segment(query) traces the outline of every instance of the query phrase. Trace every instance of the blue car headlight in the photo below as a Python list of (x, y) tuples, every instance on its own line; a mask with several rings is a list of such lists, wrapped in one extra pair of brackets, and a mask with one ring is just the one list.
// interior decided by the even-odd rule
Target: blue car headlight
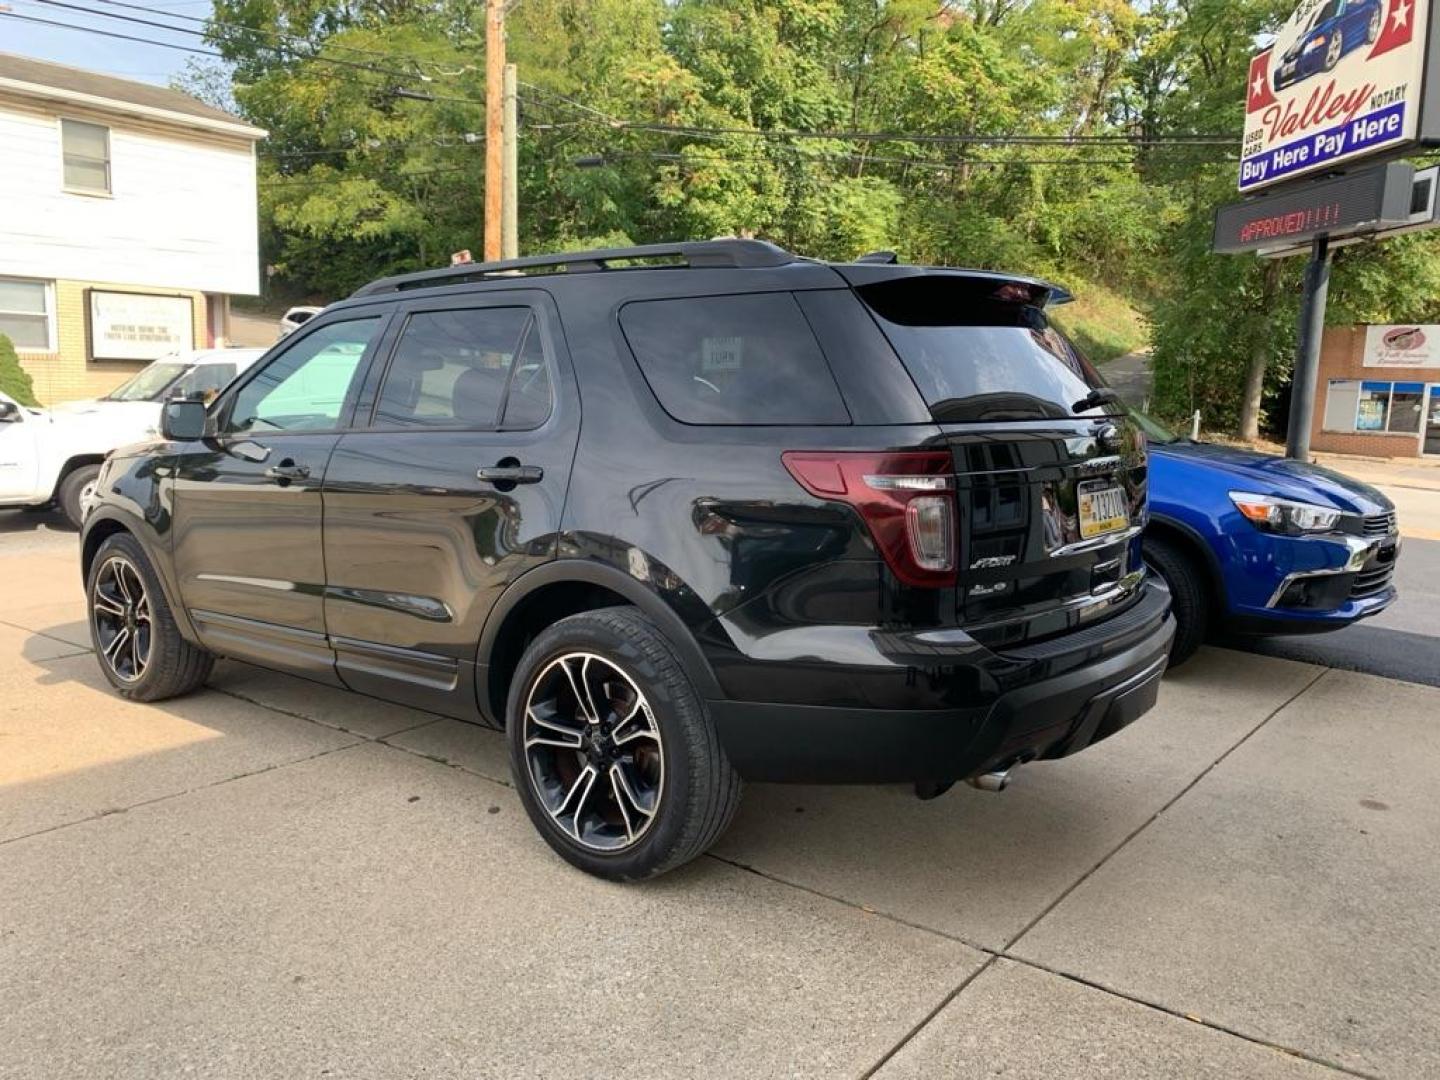
[(1322, 35), (1308, 41), (1304, 47), (1303, 52), (1307, 54), (1320, 48), (1326, 44), (1326, 37)]
[(1231, 491), (1228, 496), (1241, 514), (1256, 527), (1263, 531), (1292, 536), (1331, 531), (1339, 524), (1341, 511), (1328, 507), (1266, 495), (1240, 491)]

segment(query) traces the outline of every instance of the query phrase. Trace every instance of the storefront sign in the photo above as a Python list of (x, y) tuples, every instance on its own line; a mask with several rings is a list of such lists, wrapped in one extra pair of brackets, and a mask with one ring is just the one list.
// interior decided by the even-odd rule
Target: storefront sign
[(1405, 224), (1409, 221), (1414, 175), (1413, 166), (1397, 162), (1368, 168), (1350, 174), (1224, 206), (1216, 214), (1213, 248), (1219, 254), (1294, 247), (1323, 234), (1336, 239)]
[(169, 353), (194, 348), (194, 307), (189, 297), (89, 290), (90, 356), (95, 360), (133, 360), (150, 361)]
[(1440, 370), (1440, 324), (1411, 324), (1407, 325), (1367, 325), (1363, 362), (1364, 367), (1434, 368)]
[(1395, 155), (1416, 143), (1433, 139), (1436, 117), (1423, 115), (1431, 0), (1301, 0), (1270, 48), (1253, 58), (1250, 67), (1239, 181), (1241, 191), (1250, 191), (1373, 155)]

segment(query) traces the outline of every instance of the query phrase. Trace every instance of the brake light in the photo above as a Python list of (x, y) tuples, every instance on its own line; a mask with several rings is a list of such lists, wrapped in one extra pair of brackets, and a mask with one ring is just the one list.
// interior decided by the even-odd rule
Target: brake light
[(888, 566), (906, 584), (922, 587), (954, 586), (956, 578), (956, 509), (952, 460), (949, 451), (924, 451), (888, 453), (788, 451), (782, 455), (783, 464), (799, 484), (817, 498), (844, 502), (857, 509)]

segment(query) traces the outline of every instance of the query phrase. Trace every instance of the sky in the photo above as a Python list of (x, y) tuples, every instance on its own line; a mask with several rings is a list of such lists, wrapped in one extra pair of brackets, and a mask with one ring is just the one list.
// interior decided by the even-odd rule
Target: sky
[[(190, 35), (172, 33), (156, 28), (80, 12), (31, 0), (0, 0), (0, 52), (13, 53), (166, 86), (173, 76), (183, 71), (189, 53), (75, 30), (28, 23), (2, 14), (8, 9), (12, 13), (74, 25), (95, 27), (119, 34), (205, 48), (203, 41)], [(134, 0), (153, 10), (198, 17), (210, 15), (210, 0)], [(113, 7), (114, 14), (165, 22), (162, 16)], [(199, 25), (180, 19), (178, 25), (200, 30)], [(80, 1), (92, 9), (102, 9), (102, 4)]]

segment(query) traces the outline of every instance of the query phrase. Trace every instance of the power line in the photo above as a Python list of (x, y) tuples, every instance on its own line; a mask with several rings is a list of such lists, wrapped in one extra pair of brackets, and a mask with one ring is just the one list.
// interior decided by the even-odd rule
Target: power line
[(865, 131), (851, 130), (827, 131), (667, 124), (645, 121), (627, 121), (568, 96), (533, 83), (521, 82), (522, 86), (604, 120), (609, 126), (617, 130), (635, 130), (674, 134), (724, 137), (743, 136), (783, 140), (821, 140), (859, 142), (887, 142), (952, 143), (990, 145), (1014, 144), (1059, 145), (1121, 144), (1135, 146), (1153, 146), (1173, 143), (1187, 145), (1236, 145), (1239, 140), (1225, 134), (1179, 134), (1137, 139), (1123, 134), (1085, 136), (1038, 134), (1001, 135), (970, 134), (938, 134), (897, 131)]
[[(346, 176), (306, 179), (302, 178), (273, 180), (264, 178), (258, 182), (260, 187), (269, 188), (287, 187), (330, 186), (354, 182), (377, 182), (375, 177), (351, 175)], [(466, 171), (466, 165), (446, 166), (395, 174), (394, 180), (403, 180), (413, 177)]]
[(417, 64), (428, 63), (438, 68), (438, 61), (423, 61), (398, 54), (346, 45), (338, 45), (327, 39), (322, 42), (306, 36), (286, 31), (270, 30), (217, 20), (212, 17), (196, 16), (118, 0), (94, 0), (105, 5), (197, 23), (212, 28), (220, 28), (299, 43), (313, 49), (323, 46), (358, 55), (394, 60)]
[[(36, 3), (109, 19), (161, 29), (173, 33), (206, 39), (208, 35), (204, 32), (170, 25), (165, 23), (123, 14), (93, 9), (59, 0), (24, 0), (30, 3)], [(408, 80), (418, 77), (417, 73), (377, 67), (373, 65), (332, 57), (327, 57), (312, 53), (303, 58), (317, 62), (364, 71), (373, 74), (386, 74), (399, 79)], [(210, 54), (223, 58), (223, 54), (214, 53)]]
[[(1030, 145), (1118, 148), (1128, 146), (1137, 148), (1231, 146), (1235, 139), (1211, 135), (1186, 135), (1136, 140), (1122, 135), (1092, 136), (1020, 135), (948, 135), (895, 131), (811, 131), (667, 124), (623, 119), (555, 91), (524, 81), (525, 87), (599, 119), (608, 129), (716, 140), (734, 136), (762, 138), (777, 141), (819, 140), (859, 142), (908, 142), (925, 144)], [(226, 60), (222, 52), (0, 10), (0, 15), (25, 21)], [(205, 33), (141, 18), (96, 10), (58, 0), (25, 0), (91, 15), (133, 23), (205, 39)], [(399, 79), (424, 78), (423, 74), (379, 67), (338, 58), (309, 54), (297, 58), (381, 76), (388, 75)], [(793, 152), (819, 158), (845, 158), (880, 163), (951, 167), (943, 162), (797, 150)], [(429, 100), (484, 105), (483, 99), (427, 92), (423, 96)], [(114, 0), (99, 0), (116, 6), (152, 11), (145, 7)], [(394, 58), (395, 54), (370, 53)], [(1103, 163), (1130, 164), (1120, 160)], [(967, 163), (983, 164), (979, 159)], [(382, 84), (367, 84), (380, 89)]]
[(90, 33), (112, 39), (130, 41), (183, 52), (223, 59), (222, 54), (206, 49), (173, 43), (162, 42), (127, 34), (52, 20), (8, 11), (0, 11), (0, 17), (14, 19), (35, 24)]

